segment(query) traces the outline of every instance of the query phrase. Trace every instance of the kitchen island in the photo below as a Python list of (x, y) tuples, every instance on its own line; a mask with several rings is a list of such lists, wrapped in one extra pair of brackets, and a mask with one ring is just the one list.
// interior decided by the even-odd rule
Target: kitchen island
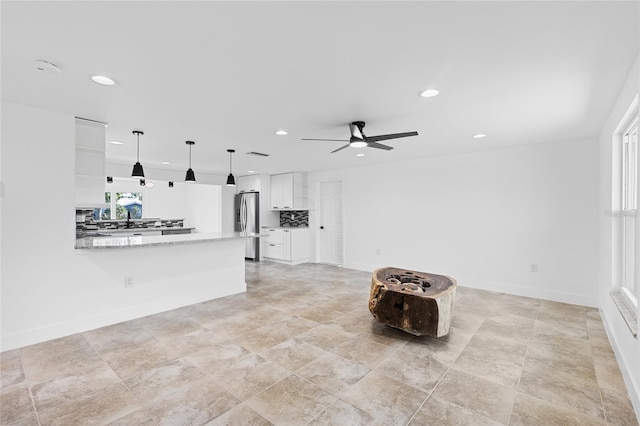
[(78, 321), (56, 325), (55, 329), (47, 330), (48, 334), (61, 336), (117, 323), (210, 300), (245, 292), (245, 239), (250, 238), (259, 238), (262, 234), (231, 233), (202, 233), (178, 235), (117, 237), (96, 237), (76, 239), (74, 269), (71, 273), (79, 278), (77, 288), (68, 296), (71, 302), (78, 293), (95, 302), (83, 310)]

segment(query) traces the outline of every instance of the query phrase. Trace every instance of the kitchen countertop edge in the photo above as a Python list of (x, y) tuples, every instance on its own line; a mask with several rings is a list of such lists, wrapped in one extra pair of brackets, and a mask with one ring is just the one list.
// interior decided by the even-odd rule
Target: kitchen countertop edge
[(75, 250), (94, 250), (115, 249), (172, 245), (221, 241), (239, 239), (244, 239), (265, 237), (269, 234), (259, 233), (226, 232), (228, 233), (205, 233), (151, 236), (115, 237), (86, 237), (76, 239)]

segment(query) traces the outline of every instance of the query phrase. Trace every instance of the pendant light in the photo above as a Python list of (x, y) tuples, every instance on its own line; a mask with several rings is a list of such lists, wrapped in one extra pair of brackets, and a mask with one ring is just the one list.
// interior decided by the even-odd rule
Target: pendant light
[(194, 172), (191, 167), (191, 150), (192, 146), (196, 143), (193, 141), (186, 141), (185, 143), (190, 146), (189, 147), (189, 167), (186, 173), (185, 181), (188, 182), (196, 182), (196, 180)]
[(235, 186), (235, 179), (232, 173), (232, 154), (236, 151), (233, 149), (228, 149), (227, 152), (229, 152), (230, 158), (230, 172), (227, 179), (226, 186)]
[(144, 178), (144, 173), (143, 168), (140, 162), (139, 161), (139, 137), (144, 134), (143, 131), (137, 130), (135, 130), (131, 132), (137, 136), (137, 160), (133, 167), (132, 173), (131, 177), (137, 177)]

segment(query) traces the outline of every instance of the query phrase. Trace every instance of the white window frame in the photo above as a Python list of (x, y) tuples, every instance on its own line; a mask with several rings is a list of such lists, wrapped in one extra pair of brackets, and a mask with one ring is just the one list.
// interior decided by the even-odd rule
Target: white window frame
[[(638, 160), (638, 113), (629, 121), (622, 132), (620, 164), (621, 170), (620, 193), (622, 223), (621, 236), (621, 269), (620, 292), (637, 310), (639, 294), (638, 271), (640, 265), (635, 259), (640, 252), (638, 248), (638, 205), (638, 171), (639, 167)], [(631, 244), (634, 246), (632, 259), (633, 265), (626, 264), (629, 258), (626, 252), (628, 245), (629, 232), (625, 229), (628, 225), (632, 228)], [(630, 278), (626, 272), (628, 267), (635, 271)]]

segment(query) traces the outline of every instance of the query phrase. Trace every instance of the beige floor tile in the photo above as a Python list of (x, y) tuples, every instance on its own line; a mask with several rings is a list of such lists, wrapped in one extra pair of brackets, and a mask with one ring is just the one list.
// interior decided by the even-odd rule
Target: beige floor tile
[(81, 349), (60, 354), (45, 358), (37, 362), (33, 359), (24, 365), (25, 376), (30, 383), (42, 383), (57, 378), (61, 378), (70, 375), (79, 370), (85, 370), (89, 371), (92, 368), (99, 368), (104, 366), (104, 362), (97, 352), (89, 346), (86, 346)]
[(64, 354), (90, 348), (89, 344), (82, 334), (76, 334), (24, 347), (19, 349), (20, 355), (24, 367), (38, 363), (52, 357), (59, 357)]
[(289, 371), (269, 362), (255, 354), (242, 355), (228, 364), (227, 368), (206, 372), (219, 382), (227, 389), (243, 401), (257, 394), (290, 374)]
[(151, 418), (160, 425), (188, 425), (203, 424), (225, 413), (240, 403), (238, 399), (211, 378), (205, 378), (189, 386), (155, 400), (145, 405), (145, 409)]
[(116, 420), (141, 408), (140, 404), (136, 400), (130, 392), (121, 384), (116, 384), (100, 391), (92, 393), (68, 403), (56, 406), (52, 409), (39, 414), (40, 423), (43, 425), (58, 425), (95, 424), (105, 424)]
[(37, 417), (35, 413), (34, 414), (28, 417), (19, 420), (10, 424), (10, 426), (40, 426), (40, 424)]
[(144, 409), (139, 409), (115, 420), (106, 424), (106, 426), (151, 426), (156, 424), (149, 416)]
[(376, 371), (372, 371), (348, 390), (341, 399), (350, 404), (368, 413), (385, 424), (406, 424), (412, 417), (427, 397), (428, 393), (388, 377)]
[(165, 339), (160, 342), (167, 352), (168, 357), (171, 359), (181, 358), (201, 350), (205, 350), (231, 340), (234, 336), (223, 332), (210, 330), (206, 329), (202, 329), (194, 333), (169, 339)]
[(431, 395), (445, 400), (466, 408), (476, 413), (495, 421), (506, 425), (512, 409), (514, 398), (514, 393), (513, 388), (499, 385), (495, 383), (474, 376), (469, 374), (453, 370), (449, 370)]
[(416, 356), (432, 359), (440, 363), (448, 366), (454, 363), (457, 358), (464, 348), (464, 347), (454, 345), (438, 340), (426, 337), (413, 337), (402, 349)]
[(557, 425), (575, 426), (600, 425), (604, 426), (606, 424), (603, 419), (591, 417), (585, 415), (566, 407), (559, 406), (551, 403), (519, 392), (516, 396), (513, 412), (511, 416), (510, 425), (532, 426), (536, 425), (540, 426)]
[(327, 407), (335, 402), (336, 398), (314, 385), (294, 375), (291, 375), (275, 385), (247, 401), (247, 404), (257, 412), (275, 424), (300, 425), (306, 425)]
[(328, 324), (321, 324), (311, 329), (297, 335), (296, 338), (303, 341), (329, 351), (341, 344), (355, 337), (355, 335), (347, 332), (338, 325), (334, 323)]
[(615, 358), (603, 358), (595, 357), (594, 362), (595, 372), (599, 386), (610, 394), (615, 395), (622, 398), (626, 398), (628, 394), (627, 392), (625, 383)]
[(397, 349), (397, 347), (385, 345), (361, 336), (358, 336), (334, 348), (332, 352), (342, 357), (363, 365), (370, 369), (374, 368), (394, 353)]
[(296, 372), (297, 375), (309, 381), (335, 396), (339, 396), (350, 388), (354, 384), (370, 371), (367, 367), (361, 364), (347, 359), (333, 353), (328, 353), (306, 365)]
[(81, 333), (89, 343), (100, 352), (100, 348), (107, 352), (111, 348), (150, 339), (151, 335), (142, 329), (133, 327), (130, 322), (124, 322), (88, 331)]
[(137, 345), (130, 345), (102, 354), (102, 357), (107, 363), (118, 375), (123, 380), (141, 373), (150, 369), (168, 362), (175, 359), (175, 355), (171, 354), (165, 345), (154, 338)]
[(120, 378), (103, 362), (76, 370), (63, 376), (57, 376), (56, 378), (43, 382), (31, 385), (31, 389), (35, 405), (38, 412), (42, 412), (52, 409), (58, 405), (70, 402), (86, 396), (120, 382)]
[(485, 417), (473, 411), (445, 400), (431, 396), (416, 414), (409, 424), (413, 426), (424, 426), (429, 425), (437, 426), (444, 425), (467, 426), (497, 426), (501, 424)]
[(409, 353), (401, 349), (377, 367), (375, 371), (393, 379), (397, 380), (427, 392), (431, 392), (449, 368), (432, 359), (428, 358), (416, 357)]
[(253, 410), (245, 402), (235, 407), (223, 414), (207, 423), (206, 426), (268, 426), (273, 424)]
[(546, 359), (537, 359), (528, 355), (520, 380), (518, 391), (579, 412), (589, 416), (604, 419), (599, 387), (596, 380), (594, 371), (579, 365), (568, 367), (566, 361), (557, 362)]
[(22, 383), (25, 379), (25, 377), (19, 350), (13, 350), (0, 353), (0, 386), (2, 388)]
[(625, 397), (620, 398), (617, 394), (613, 394), (603, 389), (602, 397), (606, 419), (609, 425), (613, 425), (638, 426), (638, 418), (629, 399)]
[(508, 339), (500, 339), (478, 333), (470, 341), (451, 367), (457, 370), (468, 373), (504, 386), (516, 387), (523, 368), (527, 346)]
[(496, 339), (506, 339), (524, 345), (528, 345), (531, 339), (535, 320), (528, 318), (516, 315), (501, 313), (492, 313), (483, 323), (476, 333)]
[(188, 363), (186, 360), (180, 359), (151, 369), (124, 381), (125, 384), (134, 396), (143, 404), (162, 397), (179, 390), (183, 387), (190, 385), (201, 379), (203, 375), (202, 371)]
[(268, 326), (264, 326), (255, 330), (236, 337), (232, 340), (252, 352), (257, 353), (267, 350), (289, 339), (291, 333), (284, 328)]
[(20, 420), (29, 418), (35, 415), (30, 392), (28, 387), (25, 383), (13, 386), (3, 388), (0, 392), (0, 421), (3, 425), (12, 423)]
[(379, 419), (374, 418), (372, 415), (349, 404), (341, 400), (338, 400), (325, 410), (317, 417), (309, 423), (309, 426), (333, 426), (337, 425), (362, 426), (373, 426), (375, 425), (386, 426), (384, 422)]
[(295, 371), (312, 361), (328, 353), (330, 353), (316, 346), (308, 344), (302, 341), (295, 339), (289, 339), (258, 354), (273, 363), (290, 371)]
[(499, 314), (507, 314), (519, 316), (527, 318), (534, 319), (537, 317), (540, 305), (540, 301), (537, 299), (519, 296), (505, 294), (499, 304), (496, 305), (493, 312)]

